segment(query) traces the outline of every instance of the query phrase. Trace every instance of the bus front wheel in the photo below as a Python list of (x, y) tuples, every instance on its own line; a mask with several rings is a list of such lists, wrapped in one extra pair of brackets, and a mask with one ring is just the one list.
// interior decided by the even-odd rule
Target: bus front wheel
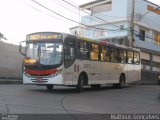
[(52, 89), (53, 91), (53, 85), (48, 85), (46, 86), (47, 90), (51, 91)]
[(77, 84), (76, 88), (78, 92), (82, 92), (83, 90), (84, 77), (83, 75), (80, 75), (78, 81), (78, 86)]

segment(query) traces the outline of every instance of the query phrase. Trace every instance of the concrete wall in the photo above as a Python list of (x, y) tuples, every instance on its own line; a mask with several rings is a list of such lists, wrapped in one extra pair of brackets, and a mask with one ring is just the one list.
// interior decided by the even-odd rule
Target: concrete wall
[(24, 56), (20, 55), (19, 51), (19, 47), (16, 45), (14, 45), (2, 42), (1, 40), (0, 43), (0, 79), (4, 79), (5, 78), (10, 79), (8, 78), (14, 79), (18, 79), (22, 78), (22, 70), (21, 72), (22, 64), (23, 57)]

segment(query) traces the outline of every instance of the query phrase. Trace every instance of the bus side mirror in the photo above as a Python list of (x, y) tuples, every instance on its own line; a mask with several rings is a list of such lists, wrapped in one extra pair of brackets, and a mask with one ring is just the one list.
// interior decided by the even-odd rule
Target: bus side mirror
[(22, 54), (24, 57), (25, 55), (26, 42), (25, 41), (21, 41), (23, 42), (20, 42), (19, 46), (19, 50), (20, 54)]

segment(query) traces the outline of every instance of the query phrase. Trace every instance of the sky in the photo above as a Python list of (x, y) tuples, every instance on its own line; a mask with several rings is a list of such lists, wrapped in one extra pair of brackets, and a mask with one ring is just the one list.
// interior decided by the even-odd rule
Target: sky
[[(58, 16), (52, 12), (49, 11), (41, 7), (31, 0), (0, 0), (0, 32), (4, 34), (7, 39), (8, 39), (7, 42), (14, 44), (19, 44), (20, 41), (24, 41), (27, 34), (35, 32), (46, 31), (50, 31), (61, 32), (70, 33), (69, 28), (78, 25), (65, 19)], [(80, 22), (80, 16), (84, 16), (84, 13), (75, 8), (70, 6), (61, 0), (36, 0), (41, 4), (46, 6), (50, 9), (58, 13), (75, 21)], [(94, 0), (65, 0), (77, 6), (88, 2), (92, 1)], [(160, 0), (148, 0), (150, 1), (159, 5), (160, 5)]]

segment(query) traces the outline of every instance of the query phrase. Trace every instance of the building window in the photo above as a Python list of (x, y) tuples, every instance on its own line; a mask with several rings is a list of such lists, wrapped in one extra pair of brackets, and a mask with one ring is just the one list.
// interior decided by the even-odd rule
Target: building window
[(156, 40), (157, 45), (160, 45), (160, 34), (156, 34), (155, 38)]
[(107, 35), (107, 34), (106, 30), (95, 30), (94, 33), (94, 37), (102, 37)]
[(140, 39), (143, 41), (145, 41), (145, 30), (140, 30)]

